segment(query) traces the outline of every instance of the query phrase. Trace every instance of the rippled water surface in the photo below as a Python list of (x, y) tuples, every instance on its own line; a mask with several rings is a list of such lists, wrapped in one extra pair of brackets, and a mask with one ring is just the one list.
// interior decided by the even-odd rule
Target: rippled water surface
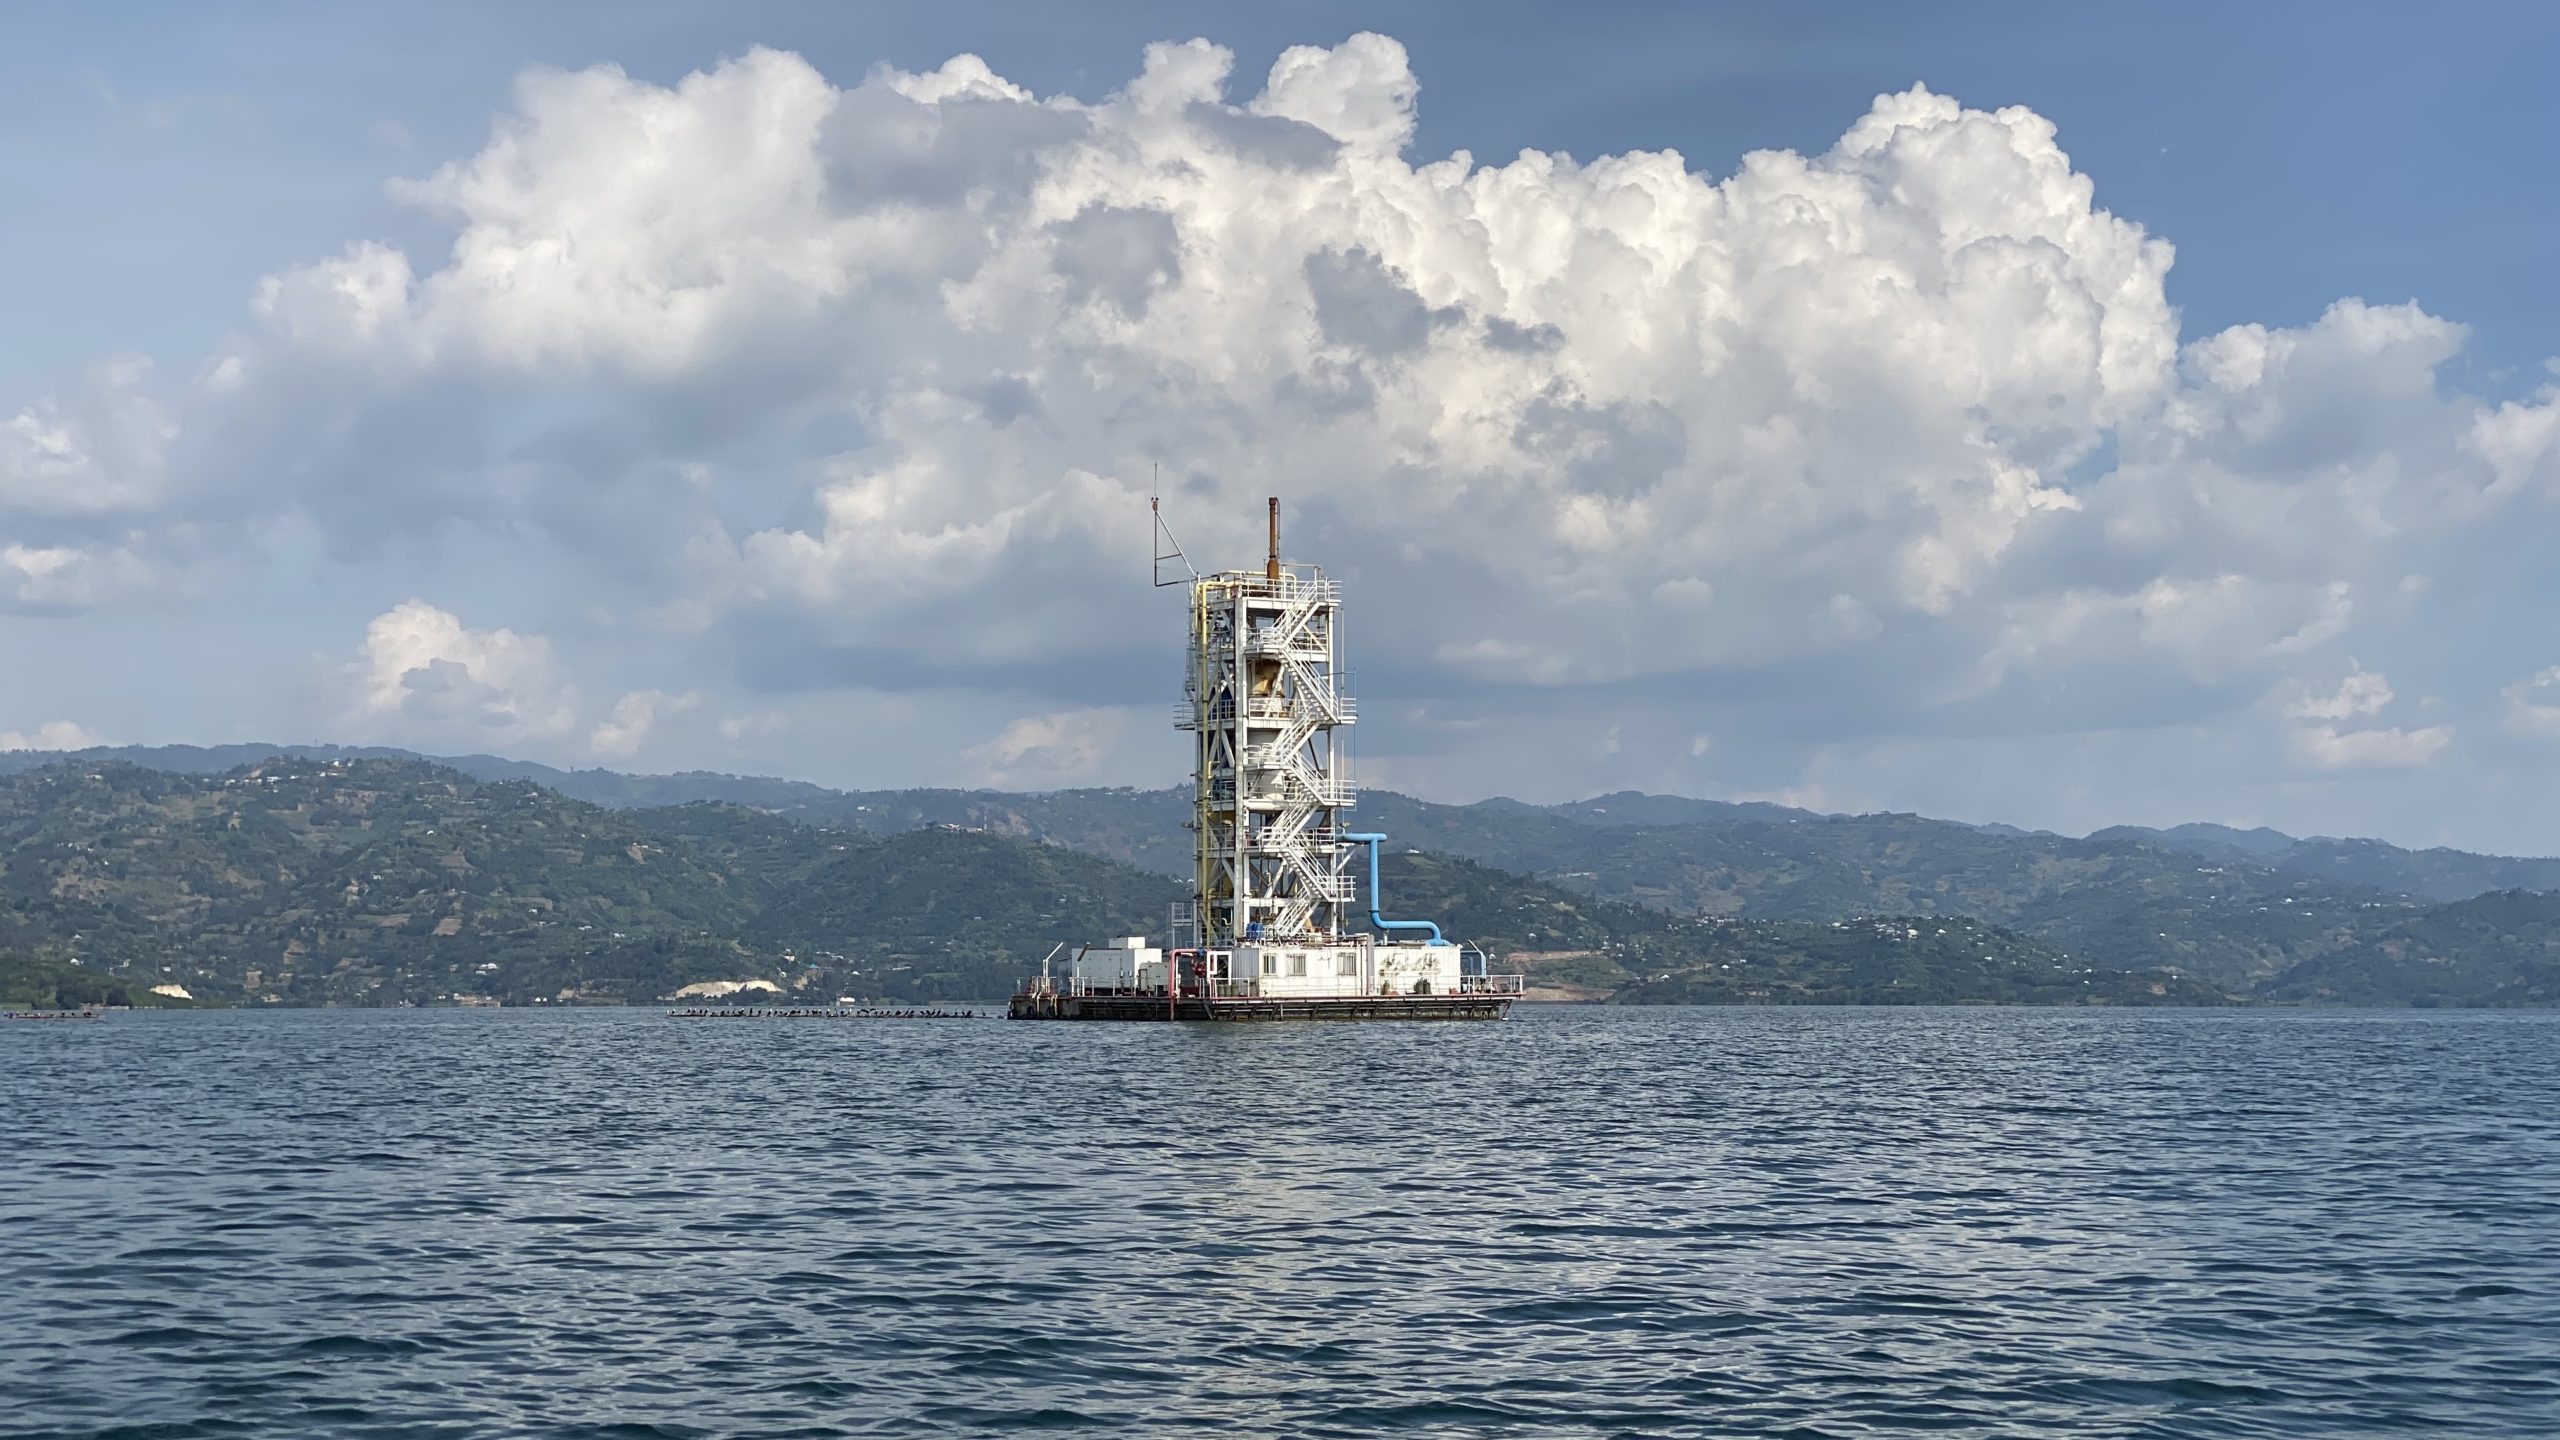
[(981, 1433), (1467, 1434), (2560, 1435), (2560, 1016), (1546, 1009), (1501, 1024), (1229, 1027), (913, 1022), (684, 1023), (653, 1012), (139, 1013), (86, 1025), (0, 1025), (0, 1433), (84, 1435), (839, 1435)]

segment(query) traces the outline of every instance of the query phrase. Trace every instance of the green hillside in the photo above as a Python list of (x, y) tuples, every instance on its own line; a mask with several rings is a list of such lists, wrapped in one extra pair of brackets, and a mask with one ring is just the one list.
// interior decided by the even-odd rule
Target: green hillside
[(2165, 849), (2244, 863), (2339, 884), (2370, 887), (2437, 901), (2465, 899), (2502, 889), (2560, 890), (2560, 858), (2495, 856), (2444, 848), (2410, 850), (2372, 839), (2296, 838), (2270, 830), (2237, 831), (2221, 826), (2186, 825), (2163, 831), (2124, 826), (2094, 834), (2091, 839), (2136, 839)]
[(98, 972), (79, 964), (34, 960), (11, 946), (6, 923), (0, 921), (0, 1008), (83, 1008), (99, 1006), (180, 1007), (192, 1002), (158, 995), (149, 988), (168, 977), (149, 977)]
[[(1363, 796), (1356, 815), (1409, 846), (1547, 880), (1565, 889), (1676, 914), (1820, 922), (1877, 914), (1970, 917), (2006, 926), (2127, 971), (2171, 968), (2222, 989), (2244, 990), (2356, 934), (2377, 909), (2414, 908), (2406, 896), (2252, 864), (2208, 859), (2133, 837), (2086, 841), (2041, 834), (2006, 835), (1911, 815), (1819, 816), (1776, 808), (1625, 795), (1549, 809), (1501, 801), (1450, 807), (1374, 792)], [(862, 827), (903, 827), (935, 821), (985, 827), (1107, 856), (1171, 875), (1188, 875), (1189, 857), (1179, 792), (1085, 790), (1026, 796), (944, 791), (882, 792), (860, 798)]]
[(2378, 907), (2397, 910), (2411, 902), (2376, 890), (2331, 884), (2258, 867), (2218, 863), (2132, 840), (2086, 841), (2048, 835), (2002, 836), (1969, 826), (1906, 815), (1776, 818), (1744, 812), (1715, 823), (1591, 825), (1547, 813), (1513, 820), (1479, 814), (1481, 807), (1414, 807), (1390, 831), (1407, 843), (1534, 875), (1595, 895), (1677, 914), (1823, 922), (1875, 914), (1968, 917), (2003, 925), (2127, 971), (2173, 968), (2222, 989), (2242, 990), (2344, 940)]
[[(1161, 930), (1179, 882), (1090, 854), (989, 829), (936, 826), (883, 835), (805, 825), (729, 804), (610, 810), (519, 781), (486, 781), (405, 759), (281, 758), (210, 776), (110, 764), (59, 765), (0, 779), (0, 994), (14, 1003), (140, 998), (151, 984), (181, 983), (206, 1004), (645, 1003), (697, 981), (762, 979), (802, 998), (983, 998), (1004, 992), (1053, 943)], [(2076, 970), (2069, 989), (2027, 983), (2071, 967), (2061, 953), (1990, 926), (1957, 925), (1943, 947), (1897, 928), (1698, 921), (1443, 857), (1396, 854), (1388, 872), (1392, 906), (1439, 916), (1459, 935), (1559, 982), (1646, 998), (2116, 1001), (2210, 996), (2108, 971)]]
[(1383, 877), (1391, 911), (1433, 916), (1452, 933), (1485, 947), (1498, 969), (1519, 967), (1540, 982), (1605, 993), (1617, 1003), (1805, 1003), (2218, 1004), (2232, 999), (2215, 987), (2165, 972), (2142, 973), (2084, 960), (2017, 932), (1961, 917), (1887, 916), (1824, 923), (1676, 917), (1644, 906), (1601, 900), (1452, 858), (1410, 853), (1390, 858)]
[[(1085, 790), (1033, 795), (927, 790), (851, 795), (783, 781), (558, 771), (476, 756), (499, 780), (398, 756), (279, 754), (224, 772), (202, 770), (233, 751), (187, 751), (164, 769), (89, 758), (0, 774), (0, 999), (97, 998), (178, 982), (210, 1003), (632, 1002), (703, 980), (766, 980), (800, 996), (980, 998), (1002, 992), (1053, 943), (1161, 929), (1188, 855), (1178, 791)], [(1617, 795), (1569, 806), (1439, 806), (1379, 793), (1357, 812), (1399, 841), (1390, 861), (1389, 911), (1430, 916), (1559, 985), (1625, 998), (2197, 1001), (2228, 993), (2303, 1003), (2552, 1004), (2541, 895), (2493, 895), (2442, 906), (2255, 863), (2329, 844), (2207, 826), (2072, 839), (1894, 815), (1818, 816), (1779, 807)], [(2357, 850), (2355, 871), (2425, 871), (2439, 889), (2480, 856)]]
[(2442, 905), (2396, 921), (2335, 951), (2292, 968), (2266, 989), (2270, 999), (2323, 1004), (2447, 1006), (2547, 1006), (2560, 1004), (2560, 894), (2506, 891)]
[(1080, 943), (1139, 931), (1163, 935), (1168, 906), (1185, 892), (1176, 882), (1095, 857), (990, 833), (935, 828), (841, 850), (798, 872), (789, 889), (748, 930), (758, 944), (822, 947), (845, 962), (854, 989), (957, 998), (1005, 994), (1056, 942)]
[(195, 991), (303, 1002), (423, 999), (427, 993), (478, 993), (478, 976), (503, 974), (511, 987), (579, 991), (587, 968), (623, 976), (653, 965), (672, 975), (689, 961), (716, 968), (738, 955), (730, 940), (756, 908), (751, 884), (676, 847), (631, 817), (580, 805), (529, 784), (483, 784), (410, 761), (283, 762), (218, 777), (189, 777), (109, 765), (27, 773), (0, 787), (0, 894), (24, 934), (22, 958), (125, 974), (172, 977)]
[(925, 830), (884, 838), (810, 828), (730, 806), (610, 811), (522, 782), (485, 783), (417, 761), (280, 760), (217, 776), (189, 776), (116, 765), (57, 767), (0, 780), (0, 998), (19, 1003), (64, 997), (63, 978), (114, 977), (132, 992), (175, 981), (206, 1001), (313, 1004), (425, 1003), (481, 996), (516, 1003), (645, 1001), (697, 980), (765, 979), (802, 995), (981, 997), (1002, 992), (1055, 940), (1162, 914), (1172, 883), (1104, 860), (991, 835)]
[[(2359, 932), (2371, 907), (2461, 899), (2496, 889), (2560, 889), (2560, 860), (2404, 849), (2377, 841), (2313, 839), (2209, 824), (2104, 829), (2085, 839), (1906, 815), (1827, 816), (1781, 806), (1623, 793), (1547, 807), (1506, 800), (1447, 806), (1376, 790), (1362, 795), (1357, 818), (1407, 844), (1678, 913), (1824, 921), (1873, 912), (1974, 916), (2024, 930), (2078, 952), (2103, 952), (2130, 968), (2170, 964), (2225, 985), (2252, 985)], [(1178, 879), (1191, 872), (1184, 790), (1083, 789), (1028, 794), (940, 789), (846, 792), (797, 781), (698, 772), (655, 776), (560, 768), (477, 754), (443, 762), (479, 780), (523, 780), (612, 809), (641, 809), (707, 802), (742, 806), (801, 824), (884, 836), (939, 825), (981, 829), (1097, 854)], [(207, 775), (291, 753), (324, 760), (415, 759), (400, 752), (340, 747), (177, 746), (100, 749), (76, 757)], [(0, 752), (0, 774), (59, 762), (62, 756)]]

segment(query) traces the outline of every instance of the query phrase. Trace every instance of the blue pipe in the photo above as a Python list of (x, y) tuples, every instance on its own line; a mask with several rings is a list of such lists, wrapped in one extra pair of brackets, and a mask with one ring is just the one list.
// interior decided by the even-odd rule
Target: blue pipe
[(1388, 838), (1382, 833), (1345, 833), (1343, 839), (1353, 842), (1366, 842), (1369, 850), (1369, 896), (1372, 925), (1381, 930), (1427, 930), (1431, 933), (1427, 945), (1443, 945), (1448, 944), (1436, 923), (1425, 920), (1388, 920), (1383, 917), (1380, 907), (1380, 845)]

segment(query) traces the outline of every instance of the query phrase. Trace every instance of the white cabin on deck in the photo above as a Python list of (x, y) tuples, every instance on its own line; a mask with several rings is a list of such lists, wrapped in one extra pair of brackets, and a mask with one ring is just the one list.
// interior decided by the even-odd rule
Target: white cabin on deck
[(1211, 999), (1306, 999), (1449, 995), (1489, 991), (1482, 954), (1450, 943), (1380, 942), (1364, 935), (1329, 944), (1247, 944), (1231, 950), (1166, 949), (1149, 944), (1147, 937), (1132, 935), (1074, 954), (1062, 980), (1072, 993), (1165, 991), (1169, 953), (1181, 968), (1177, 977), (1184, 994), (1204, 994)]
[(1089, 947), (1073, 958), (1070, 977), (1085, 989), (1145, 989), (1162, 991), (1166, 980), (1166, 968), (1163, 950), (1149, 946), (1144, 935), (1117, 939), (1103, 946)]
[(1359, 936), (1354, 943), (1331, 945), (1252, 944), (1238, 947), (1231, 954), (1229, 984), (1221, 990), (1238, 996), (1302, 998), (1455, 993), (1460, 988), (1461, 952), (1457, 945), (1381, 944)]

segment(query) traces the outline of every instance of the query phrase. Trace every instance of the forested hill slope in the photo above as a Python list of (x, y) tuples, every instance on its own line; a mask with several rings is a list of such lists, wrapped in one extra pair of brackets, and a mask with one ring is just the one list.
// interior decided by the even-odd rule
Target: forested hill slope
[[(2118, 826), (2081, 838), (1893, 814), (1826, 815), (1764, 803), (1735, 803), (1624, 792), (1550, 807), (1503, 800), (1448, 806), (1375, 790), (1362, 795), (1358, 818), (1403, 842), (1669, 909), (1783, 917), (1909, 907), (2047, 925), (2039, 904), (2102, 873), (2120, 899), (2166, 886), (2194, 902), (2235, 887), (2170, 884), (2170, 874), (2219, 867), (2285, 876), (2244, 886), (2248, 903), (2296, 894), (2298, 903), (2390, 897), (2448, 901), (2502, 889), (2560, 889), (2560, 858), (2509, 857), (2191, 824), (2164, 829)], [(846, 792), (798, 781), (704, 772), (652, 776), (559, 768), (478, 754), (435, 761), (479, 780), (527, 780), (568, 797), (623, 810), (707, 802), (741, 805), (805, 824), (883, 834), (950, 824), (1061, 844), (1183, 879), (1190, 873), (1186, 790), (1109, 788), (1026, 793), (931, 788)], [(389, 750), (325, 746), (109, 747), (75, 755), (0, 751), (0, 775), (66, 761), (117, 761), (183, 773), (214, 774), (289, 753), (327, 760), (430, 758)], [(2291, 880), (2317, 881), (2327, 892), (2284, 889)]]
[[(486, 782), (414, 760), (283, 758), (217, 775), (184, 775), (113, 764), (71, 764), (0, 779), (0, 998), (15, 1003), (145, 997), (151, 985), (178, 985), (205, 1003), (649, 1002), (696, 981), (760, 980), (798, 998), (985, 998), (1005, 992), (1053, 943), (1161, 930), (1178, 882), (1096, 856), (989, 831), (940, 826), (881, 836), (797, 824), (728, 804), (613, 811), (518, 781)], [(2210, 987), (2093, 964), (2009, 930), (1952, 919), (1821, 925), (1688, 919), (1443, 857), (1398, 853), (1388, 864), (1389, 893), (1447, 919), (1452, 932), (1585, 994), (1776, 1003), (2175, 1003), (2219, 1000)]]
[(732, 806), (612, 811), (521, 782), (484, 783), (450, 770), (405, 760), (283, 760), (209, 777), (109, 765), (55, 767), (0, 780), (0, 989), (22, 1002), (67, 972), (122, 977), (129, 991), (172, 982), (207, 1000), (380, 1004), (480, 995), (514, 1002), (653, 999), (692, 981), (759, 978), (802, 996), (982, 996), (1003, 991), (1049, 944), (1161, 915), (1178, 885), (1103, 859), (990, 834), (929, 829), (880, 838), (792, 824)]
[(1449, 857), (1411, 853), (1391, 858), (1384, 880), (1391, 911), (1434, 916), (1451, 932), (1488, 947), (1501, 964), (1526, 970), (1534, 980), (1628, 1003), (1901, 1004), (2213, 1004), (2232, 998), (2212, 985), (2162, 971), (2137, 971), (2082, 957), (2008, 929), (1961, 917), (1867, 916), (1830, 923), (1675, 916), (1647, 907), (1596, 898)]
[[(819, 894), (860, 893), (860, 876), (840, 868), (820, 891), (804, 883), (827, 855), (945, 831), (1037, 843), (1027, 854), (1077, 852), (1103, 866), (1078, 879), (1120, 908), (1060, 912), (1121, 916), (1075, 934), (1155, 928), (1189, 863), (1185, 795), (1175, 790), (837, 792), (796, 782), (703, 774), (641, 777), (468, 756), (449, 769), (394, 755), (278, 758), (273, 746), (136, 752), (156, 765), (121, 768), (104, 758), (0, 755), (0, 783), (53, 785), (56, 799), (75, 795), (70, 775), (186, 813), (221, 813), (235, 847), (279, 846), (299, 859), (274, 877), (252, 865), (213, 869), (200, 827), (144, 837), (110, 897), (90, 896), (86, 869), (6, 918), (22, 957), (36, 954), (30, 924), (71, 924), (91, 947), (163, 946), (168, 924), (202, 924), (205, 947), (263, 986), (290, 974), (296, 996), (364, 994), (371, 957), (397, 949), (418, 987), (452, 944), (405, 950), (413, 930), (545, 960), (553, 969), (485, 971), (577, 993), (594, 985), (555, 963), (576, 923), (541, 909), (585, 902), (621, 919), (603, 932), (668, 958), (669, 974), (806, 951), (886, 953), (888, 911), (825, 914), (807, 908)], [(1625, 794), (1546, 808), (1504, 800), (1449, 807), (1373, 791), (1355, 814), (1409, 847), (1537, 878), (1561, 893), (1644, 906), (1663, 915), (1827, 924), (1875, 915), (1982, 920), (2123, 974), (2168, 969), (2222, 990), (2341, 998), (2435, 993), (2402, 978), (2284, 989), (2283, 977), (2311, 960), (2345, 954), (2477, 879), (2538, 881), (2553, 862), (2314, 840), (2213, 826), (2104, 831), (2085, 840), (1897, 815), (1824, 816), (1772, 806)], [(307, 811), (228, 810), (252, 785), (281, 801), (308, 785), (433, 772), (436, 786), (367, 804), (419, 806), (449, 827), (478, 825), (488, 860), (426, 848), (428, 818), (402, 819), (382, 836), (339, 795)], [(923, 931), (939, 959), (899, 958), (896, 984), (994, 985), (1010, 948), (1045, 949), (1023, 915), (988, 915), (949, 932)], [(635, 876), (531, 838), (578, 829), (582, 850), (665, 849), (664, 864)], [(893, 983), (844, 961), (802, 970), (809, 986)], [(272, 758), (250, 770), (206, 771), (245, 752)], [(333, 969), (325, 984), (302, 957), (325, 949)], [(75, 919), (65, 906), (113, 899), (109, 910)], [(979, 969), (916, 971), (966, 954)], [(140, 800), (115, 823), (151, 820)], [(516, 911), (510, 884), (532, 887)], [(90, 814), (75, 803), (49, 819)]]
[(2560, 895), (2510, 890), (2445, 904), (2377, 927), (2344, 946), (2293, 968), (2266, 987), (2269, 999), (2325, 1004), (2442, 1006), (2548, 1006), (2560, 1004)]
[(2411, 850), (2372, 839), (2294, 838), (2270, 830), (2234, 831), (2218, 826), (2189, 825), (2162, 831), (2123, 826), (2094, 833), (2092, 841), (2129, 840), (2216, 861), (2232, 861), (2340, 884), (2367, 887), (2434, 900), (2464, 899), (2498, 890), (2560, 890), (2560, 858), (2499, 856), (2442, 848)]

